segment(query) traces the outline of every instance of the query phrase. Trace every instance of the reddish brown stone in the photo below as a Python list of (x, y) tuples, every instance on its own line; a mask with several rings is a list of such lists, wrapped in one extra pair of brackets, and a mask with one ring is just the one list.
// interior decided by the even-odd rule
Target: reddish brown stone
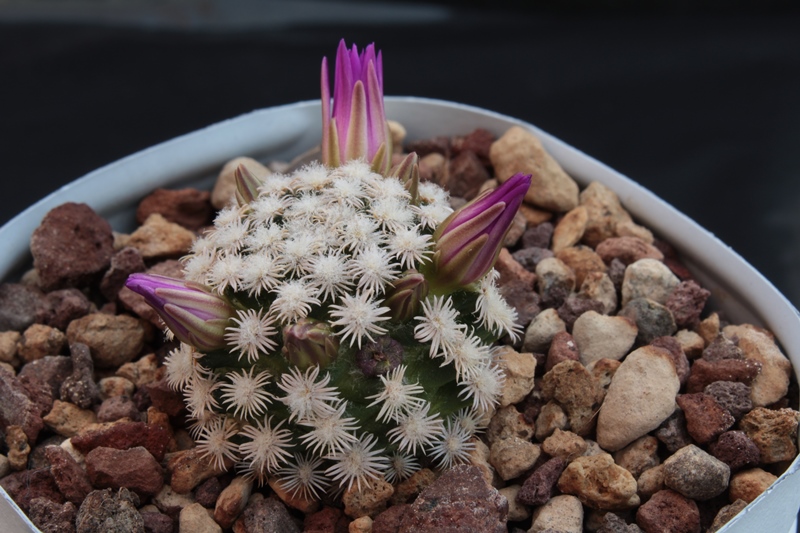
[(580, 354), (571, 334), (565, 331), (556, 334), (553, 338), (547, 356), (545, 367), (545, 371), (549, 372), (554, 366), (563, 361), (572, 360), (577, 362), (580, 358)]
[(438, 153), (449, 157), (450, 149), (450, 138), (446, 136), (439, 136), (437, 137), (430, 138), (409, 142), (405, 147), (407, 152), (416, 152), (420, 158), (432, 153)]
[(403, 517), (410, 511), (411, 504), (400, 504), (389, 507), (388, 509), (377, 515), (373, 521), (372, 528), (373, 533), (399, 533)]
[(124, 450), (102, 447), (97, 447), (86, 455), (86, 471), (93, 486), (99, 489), (108, 488), (116, 489), (124, 487), (142, 496), (152, 496), (158, 493), (164, 485), (163, 471), (161, 467), (152, 455), (144, 447), (136, 447)]
[(88, 476), (85, 471), (72, 457), (68, 452), (58, 446), (48, 446), (45, 450), (45, 456), (50, 465), (52, 475), (58, 488), (67, 500), (78, 506), (93, 489)]
[(690, 365), (688, 359), (683, 351), (679, 342), (674, 336), (662, 336), (654, 339), (650, 344), (657, 347), (665, 349), (669, 354), (672, 359), (675, 366), (677, 375), (682, 386), (686, 384), (690, 374)]
[(81, 317), (91, 312), (94, 306), (90, 300), (79, 290), (75, 288), (68, 288), (49, 292), (46, 296), (49, 305), (50, 311), (44, 323), (61, 331), (65, 331), (69, 323), (73, 320)]
[(17, 283), (1, 283), (0, 288), (0, 331), (23, 331), (35, 322), (44, 322), (51, 312), (48, 301), (40, 289)]
[(654, 434), (658, 440), (664, 444), (669, 452), (673, 453), (679, 449), (691, 443), (691, 439), (686, 429), (686, 421), (685, 416), (682, 410), (676, 409), (675, 413), (666, 419), (655, 432)]
[(710, 445), (709, 450), (713, 456), (727, 464), (733, 473), (746, 467), (753, 467), (758, 465), (760, 461), (760, 453), (758, 448), (752, 440), (742, 431), (727, 431), (719, 436), (718, 440)]
[(700, 533), (701, 529), (699, 508), (695, 502), (674, 491), (667, 489), (658, 492), (639, 508), (636, 514), (636, 523), (647, 533)]
[(214, 211), (210, 201), (210, 192), (191, 188), (175, 190), (168, 190), (159, 188), (143, 199), (137, 208), (136, 215), (137, 223), (141, 225), (150, 215), (157, 213), (161, 215), (167, 220), (192, 230), (197, 230), (211, 223)]
[(224, 487), (220, 480), (219, 476), (208, 479), (199, 485), (195, 491), (195, 501), (207, 508), (214, 508), (218, 498)]
[(463, 531), (478, 531), (486, 533), (507, 533), (506, 523), (508, 511), (508, 501), (484, 479), (479, 468), (469, 465), (458, 465), (445, 472), (433, 483), (424, 490), (403, 517), (398, 533), (409, 533), (421, 531), (436, 531), (440, 533), (453, 533)]
[(140, 512), (144, 525), (145, 533), (173, 533), (176, 528), (172, 518), (165, 514), (156, 511)]
[(27, 389), (21, 381), (7, 371), (0, 369), (0, 429), (4, 430), (8, 427), (14, 425), (22, 428), (29, 442), (36, 442), (39, 433), (44, 426), (42, 419), (42, 409), (47, 406), (33, 401)]
[(720, 334), (703, 350), (702, 358), (707, 361), (717, 361), (725, 359), (736, 359), (740, 360), (745, 358), (744, 352), (732, 341)]
[(552, 496), (555, 487), (561, 474), (566, 466), (566, 462), (562, 458), (555, 457), (548, 460), (536, 469), (525, 481), (517, 494), (516, 498), (517, 502), (527, 505), (542, 505), (548, 501)]
[(735, 420), (727, 410), (719, 406), (713, 398), (702, 393), (679, 395), (676, 400), (679, 406), (684, 412), (689, 435), (697, 442), (701, 444), (709, 443), (733, 425)]
[(539, 303), (539, 296), (529, 283), (523, 280), (513, 280), (503, 284), (500, 288), (500, 291), (507, 303), (517, 311), (517, 324), (524, 329), (540, 311)]
[(52, 406), (53, 400), (59, 398), (60, 385), (72, 372), (72, 362), (68, 356), (47, 356), (27, 363), (20, 369), (17, 377), (27, 390), (29, 397), (35, 395), (49, 395), (48, 406), (44, 412), (48, 412)]
[(135, 403), (130, 397), (124, 395), (122, 396), (115, 396), (104, 400), (97, 410), (97, 420), (102, 423), (107, 422), (111, 422), (126, 418), (136, 421), (140, 420), (141, 414)]
[(590, 310), (602, 313), (604, 307), (603, 303), (592, 299), (585, 295), (572, 293), (568, 295), (561, 305), (557, 309), (558, 315), (565, 323), (567, 328), (571, 330), (575, 322), (581, 315)]
[(247, 533), (300, 533), (300, 529), (295, 523), (283, 503), (274, 497), (269, 498), (253, 499), (248, 504), (234, 526), (234, 531), (243, 531)]
[(185, 409), (185, 405), (181, 394), (170, 387), (165, 378), (143, 385), (142, 390), (147, 391), (152, 406), (169, 415), (175, 417), (179, 416)]
[(325, 507), (322, 509), (312, 514), (306, 515), (304, 522), (304, 533), (338, 533), (337, 524), (344, 516), (343, 512), (339, 509), (332, 507)]
[(75, 506), (72, 502), (68, 502), (61, 504), (56, 503), (46, 498), (36, 498), (31, 501), (28, 515), (31, 520), (42, 533), (71, 533), (75, 532), (75, 521), (77, 510)]
[(489, 154), (491, 146), (495, 139), (493, 134), (487, 130), (482, 128), (478, 128), (464, 136), (457, 136), (452, 139), (452, 147), (453, 153), (457, 154), (463, 151), (470, 151), (475, 153), (484, 165), (490, 164)]
[(476, 154), (471, 151), (463, 151), (450, 161), (450, 172), (449, 170), (446, 186), (452, 196), (462, 197), (468, 200), (474, 199), (483, 185), (490, 177), (488, 172)]
[(57, 486), (49, 468), (40, 468), (33, 470), (25, 470), (8, 475), (0, 480), (0, 485), (24, 512), (28, 513), (31, 501), (37, 498), (45, 498), (59, 504), (65, 501)]
[(621, 237), (613, 237), (605, 239), (598, 244), (595, 251), (603, 260), (608, 265), (613, 259), (617, 259), (626, 265), (628, 265), (640, 259), (651, 258), (659, 260), (663, 260), (663, 255), (658, 249), (639, 238), (631, 236), (625, 236)]
[(37, 271), (42, 289), (46, 291), (69, 287), (84, 287), (89, 285), (103, 274), (108, 267), (113, 253), (113, 236), (111, 227), (108, 222), (94, 212), (88, 205), (69, 202), (61, 205), (51, 210), (32, 234), (30, 246), (34, 267)]
[(691, 279), (680, 283), (669, 296), (665, 305), (672, 313), (678, 328), (692, 328), (698, 323), (706, 302), (711, 292), (703, 288)]
[(130, 274), (145, 271), (145, 264), (139, 250), (133, 247), (125, 247), (114, 254), (111, 259), (110, 267), (102, 278), (100, 285), (100, 289), (103, 295), (110, 301), (116, 301), (119, 293)]
[(169, 433), (164, 428), (140, 422), (119, 422), (102, 428), (88, 431), (77, 435), (71, 439), (74, 447), (82, 453), (86, 454), (95, 448), (102, 447), (124, 450), (139, 446), (143, 447), (159, 461), (163, 460), (169, 441)]
[(544, 222), (530, 227), (523, 233), (522, 240), (522, 248), (537, 248), (547, 250), (549, 249), (550, 244), (554, 230), (553, 224), (549, 222)]
[(711, 361), (702, 358), (694, 362), (686, 387), (688, 393), (702, 392), (708, 385), (716, 381), (731, 381), (740, 382), (750, 385), (761, 370), (761, 363), (751, 360), (726, 359)]

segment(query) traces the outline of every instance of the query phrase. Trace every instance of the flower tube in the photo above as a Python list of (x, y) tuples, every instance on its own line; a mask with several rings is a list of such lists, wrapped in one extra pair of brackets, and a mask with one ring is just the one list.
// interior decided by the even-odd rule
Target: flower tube
[(224, 335), (230, 319), (236, 312), (227, 300), (211, 292), (201, 285), (193, 282), (157, 275), (136, 273), (129, 276), (125, 284), (127, 288), (143, 296), (148, 304), (156, 311), (176, 338), (202, 351), (212, 351), (226, 346)]
[(433, 236), (435, 242), (432, 266), (432, 274), (428, 276), (432, 291), (444, 293), (466, 286), (482, 278), (493, 266), (502, 247), (504, 238), (530, 185), (531, 176), (519, 173), (513, 176), (499, 187), (484, 193), (453, 213), (438, 226)]
[(330, 167), (337, 167), (350, 160), (363, 159), (372, 165), (373, 170), (384, 175), (388, 172), (391, 160), (391, 142), (386, 121), (383, 100), (382, 54), (375, 51), (374, 44), (370, 44), (360, 54), (355, 44), (349, 51), (342, 39), (337, 50), (332, 108), (330, 94), (327, 58), (323, 58), (321, 71), (322, 115), (323, 127), (322, 162)]

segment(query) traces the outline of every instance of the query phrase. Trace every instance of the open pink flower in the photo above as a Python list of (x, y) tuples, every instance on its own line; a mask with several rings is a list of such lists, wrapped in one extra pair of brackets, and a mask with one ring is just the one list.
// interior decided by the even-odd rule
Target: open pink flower
[(504, 238), (530, 185), (531, 176), (517, 173), (496, 189), (487, 191), (453, 213), (438, 226), (433, 236), (435, 242), (432, 266), (433, 270), (429, 279), (432, 287), (441, 292), (445, 292), (468, 285), (480, 279), (492, 268), (503, 245)]
[(193, 282), (157, 275), (136, 273), (129, 276), (125, 284), (127, 288), (143, 296), (149, 305), (153, 307), (177, 339), (193, 346), (200, 351), (211, 351), (227, 346), (224, 339), (225, 329), (236, 312), (228, 301), (210, 291), (201, 285)]
[(341, 39), (336, 57), (332, 113), (331, 106), (327, 58), (323, 58), (321, 71), (322, 115), (323, 127), (322, 162), (331, 167), (336, 167), (350, 160), (361, 159), (371, 163), (374, 170), (382, 174), (388, 172), (391, 159), (391, 142), (386, 121), (383, 100), (383, 78), (381, 53), (375, 51), (374, 44), (370, 44), (360, 53), (355, 45), (349, 50)]

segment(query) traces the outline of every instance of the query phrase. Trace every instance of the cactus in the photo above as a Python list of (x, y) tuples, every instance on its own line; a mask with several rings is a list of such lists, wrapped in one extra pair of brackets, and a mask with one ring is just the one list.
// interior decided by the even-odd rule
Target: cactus
[[(237, 202), (219, 212), (212, 230), (197, 239), (185, 263), (185, 282), (141, 274), (132, 275), (127, 284), (146, 298), (162, 316), (180, 345), (165, 359), (168, 383), (184, 393), (197, 445), (221, 468), (235, 467), (260, 482), (276, 478), (294, 495), (316, 499), (324, 492), (359, 487), (371, 479), (402, 480), (423, 465), (445, 468), (466, 461), (474, 445), (473, 437), (494, 409), (502, 387), (503, 373), (495, 363), (493, 343), (502, 335), (517, 336), (516, 313), (499, 294), (494, 266), (504, 236), (531, 180), (519, 174), (453, 213), (445, 191), (432, 183), (419, 183), (415, 156), (380, 175), (383, 165), (371, 165), (363, 153), (356, 159), (310, 164), (289, 175), (271, 174), (263, 178), (237, 172)], [(364, 65), (372, 77), (382, 69)], [(202, 303), (180, 313), (186, 303)]]

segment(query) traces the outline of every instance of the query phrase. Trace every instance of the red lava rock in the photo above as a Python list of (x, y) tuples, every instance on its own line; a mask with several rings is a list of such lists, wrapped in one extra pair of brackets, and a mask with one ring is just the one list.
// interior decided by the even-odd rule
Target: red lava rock
[(527, 270), (531, 272), (535, 272), (536, 265), (545, 258), (554, 257), (554, 255), (552, 251), (548, 249), (535, 247), (526, 247), (528, 248), (523, 248), (513, 253), (512, 257), (518, 262)]
[(718, 440), (709, 446), (709, 452), (715, 457), (728, 465), (733, 473), (746, 467), (753, 467), (758, 465), (760, 461), (760, 453), (758, 448), (754, 442), (742, 431), (727, 431), (719, 436)]
[(108, 533), (112, 532), (145, 533), (144, 522), (141, 515), (137, 509), (140, 501), (137, 495), (123, 488), (115, 492), (110, 489), (96, 490), (90, 493), (78, 509), (76, 521), (76, 528), (81, 533)]
[[(336, 526), (346, 517), (341, 510), (333, 507), (324, 507), (324, 508), (312, 514), (306, 515), (304, 522), (304, 533), (339, 533), (341, 529)], [(382, 530), (376, 529), (373, 521), (373, 530), (377, 533)], [(386, 533), (393, 533), (397, 530), (388, 529)], [(342, 533), (346, 533), (348, 530), (346, 524)], [(389, 509), (397, 508), (402, 506), (395, 506)]]
[(170, 387), (165, 378), (144, 385), (141, 389), (147, 391), (153, 407), (174, 417), (180, 415), (185, 409), (185, 405), (181, 394)]
[(224, 487), (220, 481), (219, 477), (212, 477), (201, 483), (195, 490), (195, 501), (207, 508), (214, 508), (217, 500)]
[(409, 533), (421, 531), (435, 531), (442, 533), (465, 531), (478, 531), (486, 533), (505, 533), (508, 510), (508, 501), (495, 489), (488, 484), (477, 467), (469, 465), (458, 465), (445, 472), (435, 481), (422, 491), (402, 520), (399, 533)]
[(414, 141), (407, 143), (405, 148), (407, 152), (416, 152), (420, 158), (432, 153), (438, 153), (449, 157), (451, 140), (446, 136), (439, 136), (437, 137)]
[(158, 461), (163, 460), (170, 438), (167, 430), (161, 427), (141, 422), (119, 422), (100, 429), (91, 430), (72, 437), (71, 442), (78, 451), (85, 454), (98, 447), (103, 447), (124, 450), (140, 446), (144, 447)]
[(111, 422), (125, 418), (135, 421), (139, 420), (141, 416), (136, 404), (130, 397), (124, 395), (122, 396), (114, 396), (103, 401), (97, 411), (97, 420), (102, 423), (107, 422)]
[(79, 342), (70, 343), (70, 355), (72, 366), (72, 372), (63, 382), (60, 389), (60, 399), (74, 404), (83, 409), (89, 408), (100, 396), (99, 388), (94, 379), (94, 364), (90, 350), (88, 346)]
[(255, 499), (250, 501), (242, 513), (234, 526), (234, 531), (245, 533), (300, 533), (300, 530), (291, 517), (283, 503), (274, 498)]
[(477, 155), (471, 151), (467, 150), (460, 153), (450, 161), (450, 170), (446, 185), (449, 189), (452, 196), (462, 197), (468, 200), (474, 199), (483, 185), (490, 177), (489, 173)]
[(37, 498), (44, 498), (59, 504), (64, 503), (64, 499), (48, 467), (31, 470), (25, 470), (13, 473), (0, 479), (0, 485), (25, 513), (29, 512), (31, 501)]
[(130, 274), (145, 271), (146, 267), (140, 252), (135, 247), (125, 247), (114, 254), (111, 259), (110, 266), (101, 281), (100, 286), (101, 293), (111, 302), (116, 301), (119, 293)]
[(667, 299), (665, 305), (672, 313), (678, 328), (692, 328), (699, 322), (700, 316), (710, 295), (710, 291), (703, 288), (693, 280), (681, 281)]
[(554, 230), (554, 225), (550, 222), (544, 222), (528, 228), (527, 228), (521, 239), (523, 249), (528, 248), (537, 248), (549, 251), (550, 244)]
[(751, 397), (751, 390), (749, 386), (739, 382), (717, 381), (706, 386), (703, 392), (715, 399), (718, 404), (729, 411), (736, 420), (738, 420), (753, 409), (753, 405)]
[(141, 201), (136, 212), (136, 220), (139, 225), (143, 224), (151, 214), (158, 213), (171, 222), (175, 223), (192, 230), (198, 230), (211, 223), (214, 211), (210, 201), (210, 193), (193, 188), (170, 190), (160, 188), (155, 190)]
[(22, 428), (29, 442), (36, 442), (39, 433), (45, 425), (42, 419), (42, 406), (32, 400), (27, 389), (21, 381), (7, 371), (0, 369), (0, 429), (4, 430), (9, 426), (16, 425)]
[(160, 491), (164, 484), (162, 468), (151, 454), (143, 447), (139, 446), (125, 450), (103, 447), (97, 447), (86, 455), (86, 471), (93, 486), (101, 489), (106, 488), (117, 489), (123, 487), (143, 496), (151, 496), (156, 494)]
[(113, 253), (113, 236), (111, 227), (108, 222), (94, 212), (88, 205), (69, 202), (61, 205), (51, 210), (32, 234), (30, 246), (34, 267), (37, 271), (42, 289), (46, 291), (69, 287), (85, 287), (103, 274), (108, 267)]
[(566, 466), (566, 462), (562, 458), (555, 457), (548, 460), (536, 469), (525, 481), (517, 494), (516, 498), (517, 502), (527, 505), (542, 505), (548, 501), (553, 495), (553, 490), (557, 483), (559, 478)]
[(655, 247), (639, 238), (630, 236), (606, 238), (597, 245), (595, 251), (603, 260), (608, 265), (614, 258), (627, 265), (644, 258), (651, 258), (659, 260), (663, 260), (663, 254)]
[(554, 366), (563, 361), (569, 360), (578, 361), (580, 357), (579, 351), (575, 342), (571, 334), (567, 332), (559, 332), (554, 336), (549, 349), (545, 365), (545, 372), (549, 372)]
[(32, 287), (16, 283), (1, 283), (0, 288), (0, 331), (23, 331), (36, 322), (42, 322), (51, 312), (48, 302), (43, 292)]
[(602, 522), (602, 526), (598, 529), (596, 533), (640, 533), (643, 531), (635, 524), (628, 524), (621, 518), (612, 512), (607, 512), (603, 517)]
[(693, 393), (702, 392), (710, 384), (716, 381), (731, 381), (744, 383), (749, 386), (761, 370), (761, 364), (752, 360), (724, 359), (709, 361), (702, 358), (694, 361), (686, 387), (686, 393)]
[(636, 514), (636, 523), (647, 533), (700, 533), (701, 529), (699, 508), (695, 502), (674, 491), (667, 489), (656, 493), (644, 504), (640, 506)]
[(68, 452), (58, 446), (46, 446), (44, 453), (46, 458), (50, 465), (52, 475), (59, 490), (67, 500), (78, 506), (93, 489), (92, 485), (86, 472), (75, 460)]
[(172, 518), (160, 512), (154, 511), (140, 512), (144, 526), (144, 531), (147, 533), (173, 533), (175, 526)]
[(538, 304), (539, 296), (533, 288), (526, 282), (522, 280), (514, 280), (503, 284), (500, 288), (500, 292), (506, 300), (506, 302), (516, 310), (518, 315), (517, 324), (523, 328), (527, 327), (533, 319), (540, 311)]
[(686, 384), (690, 374), (690, 366), (689, 361), (682, 349), (678, 340), (671, 336), (656, 337), (650, 344), (657, 347), (665, 349), (673, 360), (679, 380), (682, 386)]
[(557, 309), (558, 315), (565, 323), (567, 328), (570, 330), (579, 316), (588, 311), (595, 311), (602, 314), (603, 308), (603, 303), (592, 299), (583, 294), (573, 294), (569, 295)]
[(739, 360), (746, 359), (743, 350), (736, 345), (733, 341), (721, 335), (717, 335), (717, 337), (703, 350), (702, 359), (710, 362), (728, 359), (734, 359)]
[(64, 332), (71, 321), (87, 314), (91, 312), (94, 306), (90, 300), (79, 290), (75, 288), (68, 288), (59, 290), (52, 291), (46, 294), (46, 298), (49, 304), (50, 312), (43, 323), (60, 330)]
[(56, 503), (46, 498), (36, 498), (31, 501), (28, 516), (37, 528), (44, 533), (71, 533), (75, 532), (75, 520), (77, 509), (72, 502), (68, 502), (61, 504)]
[(45, 356), (45, 357), (26, 363), (20, 370), (17, 376), (20, 382), (24, 384), (30, 394), (46, 394), (50, 396), (50, 405), (52, 405), (52, 401), (60, 397), (60, 389), (61, 383), (72, 373), (72, 365), (70, 357), (64, 356)]
[(679, 406), (683, 410), (686, 420), (687, 430), (690, 436), (697, 442), (701, 444), (709, 443), (733, 425), (735, 421), (734, 417), (725, 409), (720, 406), (712, 397), (701, 393), (679, 395), (676, 400)]
[(470, 151), (475, 153), (484, 165), (490, 164), (490, 160), (489, 156), (491, 145), (495, 139), (493, 134), (487, 130), (482, 128), (477, 128), (467, 135), (454, 137), (451, 142), (453, 153), (458, 154), (464, 151)]

